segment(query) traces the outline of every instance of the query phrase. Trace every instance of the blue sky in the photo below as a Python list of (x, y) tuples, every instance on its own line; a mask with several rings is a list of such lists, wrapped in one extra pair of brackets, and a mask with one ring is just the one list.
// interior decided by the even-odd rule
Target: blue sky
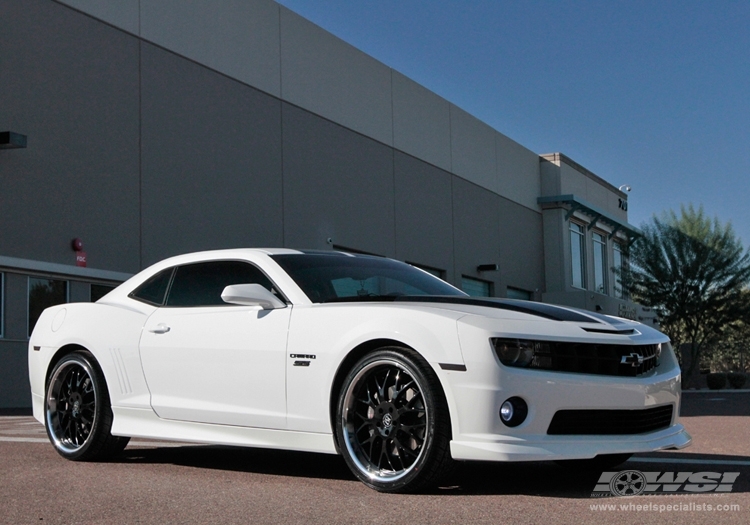
[(630, 184), (629, 221), (637, 226), (666, 209), (679, 209), (681, 203), (702, 204), (709, 215), (731, 223), (746, 247), (750, 245), (750, 1), (553, 1), (519, 0), (452, 1), (438, 0), (280, 0), (280, 3), (425, 86), (537, 153), (562, 152), (616, 186)]

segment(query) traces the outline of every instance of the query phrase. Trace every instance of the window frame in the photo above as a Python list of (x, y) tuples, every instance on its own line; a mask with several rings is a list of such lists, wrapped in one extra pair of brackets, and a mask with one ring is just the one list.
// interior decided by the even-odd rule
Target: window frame
[[(570, 220), (568, 229), (569, 233), (570, 248), (571, 278), (571, 287), (580, 290), (587, 290), (587, 255), (586, 230), (587, 226), (578, 221)], [(578, 235), (580, 250), (580, 268), (581, 286), (575, 285), (575, 272), (573, 252), (573, 235)], [(581, 229), (579, 230), (574, 230), (574, 226)]]
[[(605, 295), (609, 295), (609, 287), (607, 266), (608, 258), (608, 249), (607, 234), (601, 231), (592, 231), (592, 247), (593, 269), (593, 292)], [(597, 270), (601, 270), (601, 290), (597, 286)], [(600, 267), (597, 266), (597, 254), (601, 255)], [(601, 240), (597, 240), (598, 236)]]

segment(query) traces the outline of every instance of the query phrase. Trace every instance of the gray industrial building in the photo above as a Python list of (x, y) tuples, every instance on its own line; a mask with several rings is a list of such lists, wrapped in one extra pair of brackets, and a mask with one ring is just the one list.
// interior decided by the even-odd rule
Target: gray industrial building
[[(0, 408), (30, 407), (26, 359), (28, 335), (42, 307), (57, 302), (95, 300), (117, 283), (162, 258), (189, 251), (234, 247), (285, 247), (350, 250), (402, 259), (432, 272), (472, 294), (540, 300), (635, 318), (651, 315), (622, 295), (612, 269), (625, 261), (629, 241), (639, 232), (627, 223), (627, 194), (560, 153), (539, 156), (436, 94), (271, 0), (186, 1), (182, 0), (27, 0), (0, 2), (0, 73), (4, 97), (0, 112)], [(75, 252), (71, 240), (80, 238), (83, 247)]]

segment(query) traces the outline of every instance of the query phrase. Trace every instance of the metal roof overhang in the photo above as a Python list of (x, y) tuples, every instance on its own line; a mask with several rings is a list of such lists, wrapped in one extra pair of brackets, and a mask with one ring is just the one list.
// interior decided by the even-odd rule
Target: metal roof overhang
[(591, 229), (598, 221), (610, 225), (613, 229), (609, 236), (610, 239), (619, 231), (623, 231), (631, 241), (638, 237), (642, 236), (641, 230), (626, 222), (620, 220), (580, 198), (577, 197), (573, 194), (539, 197), (536, 201), (544, 208), (558, 207), (562, 205), (566, 205), (567, 213), (565, 219), (569, 219), (577, 210), (592, 218), (592, 219), (587, 229)]

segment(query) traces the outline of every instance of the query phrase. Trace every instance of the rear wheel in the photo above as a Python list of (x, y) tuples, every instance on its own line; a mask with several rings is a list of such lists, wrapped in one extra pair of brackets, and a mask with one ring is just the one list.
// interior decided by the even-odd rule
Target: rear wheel
[(336, 430), (341, 451), (352, 472), (369, 487), (384, 492), (414, 492), (437, 484), (450, 470), (452, 463), (449, 450), (450, 434), (450, 421), (447, 406), (438, 379), (427, 363), (413, 351), (397, 348), (384, 348), (367, 355), (356, 364), (345, 378), (337, 405)]
[(103, 375), (92, 355), (88, 352), (81, 350), (66, 355), (55, 364), (48, 379), (45, 404), (45, 421), (47, 433), (51, 442), (59, 454), (70, 460), (86, 461), (106, 459), (122, 451), (128, 443), (129, 438), (114, 436), (110, 433), (113, 420), (108, 393)]

